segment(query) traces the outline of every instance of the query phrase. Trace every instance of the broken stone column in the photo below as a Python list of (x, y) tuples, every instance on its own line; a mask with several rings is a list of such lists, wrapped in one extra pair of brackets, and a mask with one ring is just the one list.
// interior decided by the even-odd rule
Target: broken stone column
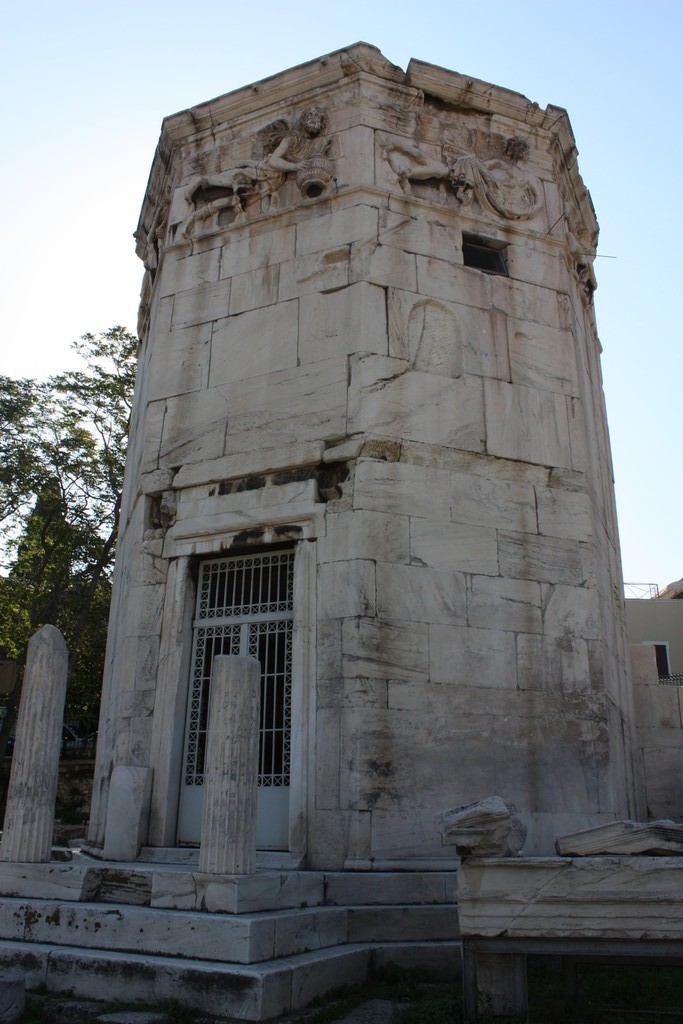
[(46, 624), (30, 639), (20, 703), (0, 855), (0, 860), (14, 862), (49, 862), (51, 852), (67, 678), (68, 656), (65, 641), (58, 629)]
[(221, 655), (214, 658), (204, 777), (204, 802), (199, 863), (199, 871), (220, 874), (250, 874), (255, 870), (256, 844), (256, 810), (258, 771), (260, 697), (260, 666), (254, 658)]

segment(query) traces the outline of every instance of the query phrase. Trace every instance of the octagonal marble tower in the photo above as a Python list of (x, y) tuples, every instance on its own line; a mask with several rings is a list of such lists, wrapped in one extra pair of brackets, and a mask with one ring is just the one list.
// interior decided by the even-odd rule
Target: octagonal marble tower
[(258, 846), (278, 862), (321, 868), (440, 864), (452, 851), (442, 846), (436, 820), (440, 811), (496, 794), (516, 805), (529, 829), (527, 853), (551, 853), (556, 834), (638, 813), (630, 741), (632, 717), (611, 464), (592, 299), (597, 225), (565, 111), (529, 102), (522, 96), (413, 59), (405, 73), (363, 42), (165, 119), (136, 234), (145, 273), (140, 312), (140, 359), (117, 564), (90, 831), (94, 848), (105, 843), (110, 780), (117, 765), (144, 768), (151, 798), (140, 803), (139, 839), (152, 848), (199, 842), (211, 660), (216, 653), (252, 653), (262, 662)]

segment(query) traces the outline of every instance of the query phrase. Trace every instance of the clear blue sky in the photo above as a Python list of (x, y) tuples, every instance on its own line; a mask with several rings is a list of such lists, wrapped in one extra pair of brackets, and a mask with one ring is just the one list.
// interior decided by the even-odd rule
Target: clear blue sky
[(601, 227), (599, 253), (616, 259), (598, 258), (596, 304), (615, 469), (625, 579), (663, 584), (683, 576), (681, 436), (681, 236), (681, 48), (683, 5), (680, 0), (537, 2), (493, 0), (466, 5), (436, 2), (263, 2), (257, 3), (160, 0), (0, 0), (0, 82), (3, 99), (3, 157), (0, 163), (2, 330), (0, 372), (16, 376), (49, 374), (71, 364), (70, 340), (121, 322), (134, 330), (141, 272), (131, 240), (163, 116), (359, 40), (377, 45), (388, 59), (405, 68), (411, 56), (519, 91), (542, 106), (552, 103), (568, 109), (580, 153), (580, 170), (591, 192)]

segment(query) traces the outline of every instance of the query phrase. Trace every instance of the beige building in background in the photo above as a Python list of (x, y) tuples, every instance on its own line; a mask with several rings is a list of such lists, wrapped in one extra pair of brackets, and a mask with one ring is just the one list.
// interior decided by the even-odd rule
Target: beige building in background
[(655, 646), (657, 670), (658, 675), (663, 677), (677, 675), (683, 676), (683, 585), (680, 580), (667, 586), (656, 598), (648, 599), (626, 598), (626, 617), (628, 637), (631, 644)]
[(678, 821), (683, 820), (683, 599), (683, 585), (680, 580), (667, 586), (658, 596), (647, 599), (627, 599), (625, 603), (628, 636), (631, 645), (636, 719), (636, 756), (639, 775), (643, 779), (646, 813), (649, 818), (668, 818)]

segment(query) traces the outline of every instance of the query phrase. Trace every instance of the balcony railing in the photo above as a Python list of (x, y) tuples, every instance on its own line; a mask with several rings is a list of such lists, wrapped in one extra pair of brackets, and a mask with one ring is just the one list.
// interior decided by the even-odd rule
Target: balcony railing
[(683, 686), (683, 674), (676, 674), (663, 676), (659, 676), (658, 682), (663, 685), (678, 686)]
[(624, 582), (624, 594), (627, 599), (655, 599), (659, 597), (659, 589), (657, 584), (653, 583), (632, 583)]

